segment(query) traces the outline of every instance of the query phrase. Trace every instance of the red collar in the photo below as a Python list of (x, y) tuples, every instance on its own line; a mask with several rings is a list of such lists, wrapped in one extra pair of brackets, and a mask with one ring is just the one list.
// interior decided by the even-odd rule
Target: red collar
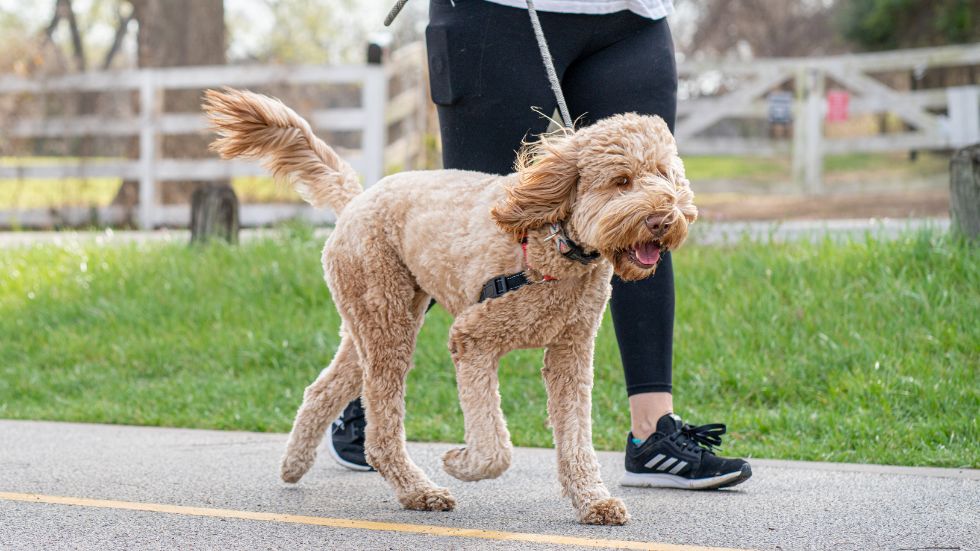
[[(530, 281), (527, 276), (527, 270), (533, 269), (528, 262), (527, 257), (527, 237), (523, 236), (521, 240), (521, 245), (523, 253), (525, 270), (509, 275), (503, 275), (492, 278), (484, 284), (479, 295), (478, 302), (482, 302), (488, 299), (495, 299), (509, 292), (521, 288), (534, 282)], [(547, 275), (543, 275), (543, 282), (556, 281), (559, 279)]]

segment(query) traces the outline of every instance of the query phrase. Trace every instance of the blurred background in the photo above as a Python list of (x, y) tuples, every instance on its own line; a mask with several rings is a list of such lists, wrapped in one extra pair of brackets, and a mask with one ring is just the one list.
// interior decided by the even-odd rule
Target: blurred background
[[(331, 213), (314, 213), (268, 181), (257, 165), (219, 162), (206, 150), (209, 139), (199, 108), (202, 89), (230, 85), (275, 94), (311, 120), (319, 133), (346, 156), (371, 184), (385, 173), (412, 168), (438, 168), (439, 146), (435, 114), (428, 96), (423, 38), (428, 2), (412, 0), (390, 30), (381, 25), (389, 3), (329, 0), (0, 0), (0, 226), (15, 229), (78, 227), (187, 227), (194, 189), (231, 184), (241, 204), (240, 224), (260, 227), (297, 216), (318, 223), (331, 221)], [(948, 162), (953, 149), (980, 140), (977, 110), (980, 79), (980, 0), (743, 0), (677, 0), (672, 22), (681, 77), (677, 138), (706, 220), (764, 220), (948, 216)]]

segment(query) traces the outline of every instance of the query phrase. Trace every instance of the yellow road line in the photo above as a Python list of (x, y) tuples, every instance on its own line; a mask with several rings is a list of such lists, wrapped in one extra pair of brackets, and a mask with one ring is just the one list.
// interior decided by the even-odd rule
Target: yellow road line
[(588, 538), (547, 534), (525, 533), (426, 525), (306, 516), (275, 513), (194, 507), (163, 504), (119, 501), (22, 493), (0, 492), (0, 500), (97, 508), (165, 513), (190, 516), (250, 520), (378, 531), (384, 531), (447, 537), (475, 538), (504, 541), (515, 541), (546, 544), (572, 545), (599, 548), (634, 549), (653, 551), (736, 551), (729, 549), (622, 540)]

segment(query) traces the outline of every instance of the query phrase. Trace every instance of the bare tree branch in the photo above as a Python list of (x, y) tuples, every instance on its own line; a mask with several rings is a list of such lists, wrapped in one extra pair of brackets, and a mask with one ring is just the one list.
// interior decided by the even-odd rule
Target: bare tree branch
[(59, 0), (60, 7), (64, 10), (63, 14), (66, 18), (69, 24), (73, 47), (73, 51), (78, 71), (83, 72), (86, 70), (86, 64), (83, 44), (79, 27), (71, 4), (71, 0)]
[(51, 45), (56, 60), (61, 71), (67, 70), (68, 63), (54, 41), (54, 34), (59, 24), (62, 17), (61, 0), (55, 0), (53, 15), (51, 21), (45, 30), (42, 46)]
[(696, 29), (686, 50), (687, 54), (702, 54), (712, 56), (726, 56), (741, 45), (748, 45), (752, 55), (758, 57), (799, 56), (833, 53), (841, 47), (832, 24), (832, 17), (836, 4), (825, 4), (814, 2), (771, 0), (743, 0), (736, 2), (725, 0), (700, 0)]
[(53, 41), (53, 34), (55, 31), (61, 18), (61, 12), (60, 8), (61, 4), (61, 0), (55, 0), (55, 7), (53, 12), (53, 16), (50, 22), (45, 31), (45, 36), (48, 41)]
[(109, 69), (115, 56), (121, 48), (124, 39), (127, 33), (130, 22), (134, 20), (134, 9), (129, 14), (125, 16), (120, 12), (117, 26), (111, 46), (104, 59), (102, 65), (103, 70)]

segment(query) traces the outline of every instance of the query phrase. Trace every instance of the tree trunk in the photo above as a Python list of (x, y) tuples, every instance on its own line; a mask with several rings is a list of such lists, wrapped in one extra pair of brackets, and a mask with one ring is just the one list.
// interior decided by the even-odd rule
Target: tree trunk
[(191, 243), (205, 243), (213, 237), (218, 237), (224, 239), (233, 244), (238, 243), (239, 223), (239, 205), (236, 195), (230, 186), (224, 185), (206, 185), (194, 191), (192, 197), (191, 232)]
[(138, 63), (140, 67), (170, 67), (225, 64), (225, 34), (223, 0), (131, 0), (134, 7), (134, 14), (140, 26), (138, 40)]
[[(133, 15), (139, 24), (138, 43), (138, 65), (142, 68), (151, 68), (208, 65), (220, 65), (226, 63), (225, 54), (226, 38), (223, 0), (131, 0), (134, 10)], [(198, 135), (182, 135), (161, 137), (161, 153), (164, 158), (202, 158), (207, 156), (208, 137)], [(194, 190), (206, 184), (217, 185), (229, 185), (226, 180), (216, 182), (194, 181), (170, 181), (158, 186), (159, 199), (168, 204), (187, 204)], [(166, 91), (163, 101), (164, 113), (195, 113), (200, 111), (201, 93), (197, 90)], [(127, 204), (138, 196), (138, 182), (125, 182), (113, 202)]]
[(953, 230), (973, 240), (980, 238), (980, 144), (976, 144), (959, 149), (954, 155), (950, 163), (950, 207)]

